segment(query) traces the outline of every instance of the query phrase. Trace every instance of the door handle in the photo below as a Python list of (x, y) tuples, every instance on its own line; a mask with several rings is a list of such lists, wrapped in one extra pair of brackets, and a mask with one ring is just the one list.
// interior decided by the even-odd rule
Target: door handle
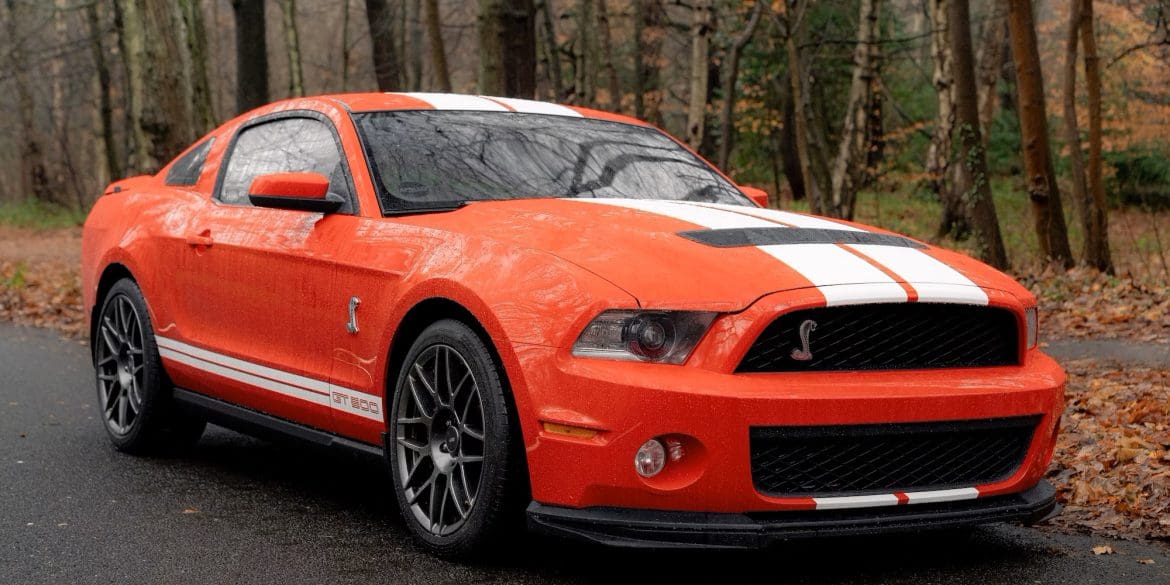
[(210, 247), (213, 245), (213, 241), (210, 230), (204, 230), (196, 234), (188, 235), (185, 240), (188, 245), (194, 247)]

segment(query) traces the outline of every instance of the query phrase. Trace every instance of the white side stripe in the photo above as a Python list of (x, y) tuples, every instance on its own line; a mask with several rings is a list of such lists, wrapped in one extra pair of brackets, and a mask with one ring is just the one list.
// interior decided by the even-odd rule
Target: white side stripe
[(160, 336), (156, 338), (161, 357), (216, 375), (258, 388), (378, 422), (383, 420), (382, 398), (354, 390), (332, 385), (326, 382), (278, 370), (209, 351), (171, 339)]
[(570, 117), (584, 117), (579, 112), (563, 105), (545, 102), (513, 98), (483, 96), (488, 98), (493, 101), (501, 103), (511, 108), (517, 112), (524, 113), (554, 115)]
[(493, 101), (478, 96), (437, 93), (403, 93), (403, 95), (425, 101), (437, 110), (453, 110), (484, 111), (507, 112), (507, 108)]

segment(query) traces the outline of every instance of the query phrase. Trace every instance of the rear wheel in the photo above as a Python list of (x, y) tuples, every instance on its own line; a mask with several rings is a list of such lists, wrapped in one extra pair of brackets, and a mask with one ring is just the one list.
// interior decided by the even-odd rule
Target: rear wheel
[(95, 325), (93, 340), (97, 391), (101, 416), (112, 443), (118, 450), (130, 453), (160, 452), (191, 446), (201, 435), (205, 426), (205, 421), (177, 411), (171, 400), (171, 387), (162, 366), (145, 301), (139, 288), (132, 280), (124, 279), (115, 284), (107, 294)]
[(466, 325), (455, 320), (442, 320), (421, 332), (405, 359), (396, 384), (389, 427), (389, 455), (396, 497), (409, 529), (424, 547), (443, 556), (473, 556), (489, 549), (495, 535), (510, 527), (518, 512), (522, 452), (517, 451), (521, 431), (512, 424), (501, 374), (481, 338)]

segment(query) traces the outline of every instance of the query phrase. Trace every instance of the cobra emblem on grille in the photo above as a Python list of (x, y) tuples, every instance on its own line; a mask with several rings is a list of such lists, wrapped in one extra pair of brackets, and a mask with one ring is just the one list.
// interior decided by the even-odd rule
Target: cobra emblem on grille
[(813, 356), (810, 350), (810, 333), (815, 330), (817, 326), (816, 322), (812, 320), (806, 320), (801, 323), (799, 330), (799, 334), (802, 347), (791, 351), (790, 356), (793, 360), (802, 361), (807, 361), (811, 360)]

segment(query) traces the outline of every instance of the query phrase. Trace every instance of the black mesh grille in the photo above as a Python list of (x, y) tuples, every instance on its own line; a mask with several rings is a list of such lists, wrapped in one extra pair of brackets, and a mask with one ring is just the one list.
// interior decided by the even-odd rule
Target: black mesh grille
[[(903, 303), (827, 307), (797, 311), (782, 315), (769, 325), (751, 347), (738, 367), (738, 372), (775, 372), (915, 369), (1015, 365), (1019, 358), (1019, 338), (1016, 318), (1009, 310), (990, 307), (949, 304)], [(795, 359), (803, 351), (802, 324), (807, 332), (809, 360)]]
[(792, 427), (757, 427), (751, 429), (752, 481), (759, 492), (776, 496), (820, 496), (966, 487), (998, 481), (1010, 476), (1021, 466), (1040, 416), (1027, 416), (982, 420), (895, 424)]

